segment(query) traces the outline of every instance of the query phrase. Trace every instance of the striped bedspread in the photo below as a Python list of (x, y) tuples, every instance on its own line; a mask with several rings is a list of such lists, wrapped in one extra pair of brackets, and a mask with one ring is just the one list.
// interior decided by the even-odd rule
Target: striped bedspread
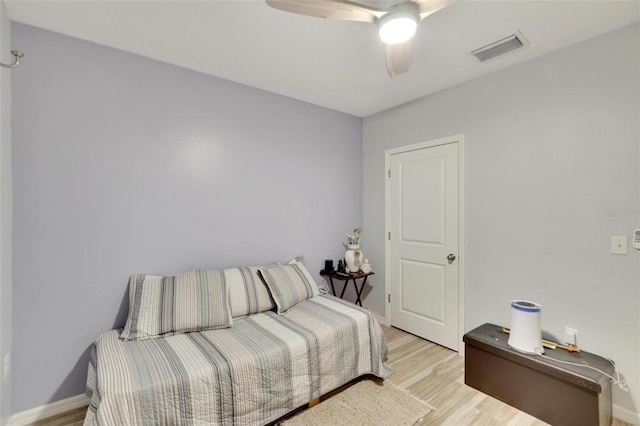
[(86, 388), (91, 401), (84, 425), (264, 425), (364, 374), (372, 374), (382, 378), (388, 377), (393, 370), (384, 363), (387, 349), (383, 332), (371, 313), (352, 304), (328, 295), (321, 295), (300, 303), (282, 316), (270, 311), (235, 320), (231, 328), (183, 334), (149, 340), (126, 342), (119, 339), (120, 330), (112, 330), (99, 336), (93, 347)]

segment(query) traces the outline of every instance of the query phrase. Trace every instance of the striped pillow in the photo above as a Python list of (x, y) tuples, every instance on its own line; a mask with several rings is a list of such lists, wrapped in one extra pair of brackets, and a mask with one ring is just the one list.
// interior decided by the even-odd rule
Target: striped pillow
[(227, 269), (223, 271), (225, 281), (229, 290), (229, 303), (233, 319), (257, 313), (273, 310), (275, 306), (267, 288), (257, 274), (259, 267), (244, 267), (238, 268)]
[(284, 313), (302, 301), (315, 296), (319, 295), (319, 290), (317, 285), (304, 265), (299, 262), (287, 265), (273, 265), (259, 268), (260, 275), (269, 289), (277, 307), (277, 313), (280, 314)]
[(232, 325), (231, 311), (228, 304), (228, 290), (222, 271), (204, 270), (196, 270), (172, 276), (133, 275), (130, 279), (129, 298), (129, 313), (124, 330), (120, 337), (124, 341), (143, 340), (183, 333), (228, 327)]

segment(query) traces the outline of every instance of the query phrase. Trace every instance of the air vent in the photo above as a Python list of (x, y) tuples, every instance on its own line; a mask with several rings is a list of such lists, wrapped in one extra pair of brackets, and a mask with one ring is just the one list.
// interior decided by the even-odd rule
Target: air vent
[(473, 51), (470, 53), (480, 62), (484, 62), (491, 59), (527, 45), (528, 43), (519, 31), (509, 36)]

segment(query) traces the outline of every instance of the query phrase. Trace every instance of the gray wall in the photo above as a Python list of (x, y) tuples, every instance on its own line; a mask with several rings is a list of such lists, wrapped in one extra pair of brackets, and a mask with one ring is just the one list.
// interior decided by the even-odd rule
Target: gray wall
[(84, 392), (89, 347), (100, 332), (124, 325), (128, 276), (135, 273), (171, 274), (195, 268), (219, 268), (287, 261), (301, 252), (306, 256), (309, 268), (316, 278), (324, 259), (343, 256), (343, 234), (362, 222), (362, 119), (101, 46), (14, 23), (13, 40), (26, 52), (25, 62), (13, 76), (14, 280), (13, 345), (14, 366), (12, 412), (17, 412)]
[[(10, 414), (10, 389), (11, 373), (5, 378), (4, 373), (4, 362), (5, 356), (11, 353), (11, 294), (12, 264), (11, 252), (12, 208), (11, 151), (11, 76), (12, 70), (5, 68), (0, 68), (0, 424), (6, 424)], [(12, 63), (10, 21), (4, 3), (0, 1), (0, 62), (7, 63)]]
[[(562, 339), (565, 325), (579, 330), (579, 346), (614, 359), (630, 384), (631, 394), (614, 391), (614, 403), (635, 412), (640, 411), (640, 287), (640, 252), (631, 248), (628, 256), (610, 255), (611, 235), (630, 236), (640, 225), (637, 211), (640, 207), (640, 109), (639, 28), (637, 24), (415, 101), (364, 119), (364, 227), (368, 232), (368, 256), (376, 270), (376, 280), (365, 300), (365, 306), (384, 314), (384, 154), (386, 149), (462, 133), (466, 142), (466, 260), (466, 288), (465, 331), (487, 322), (509, 326), (510, 316), (509, 300), (520, 298), (541, 302), (543, 329)], [(606, 211), (619, 208), (621, 217), (609, 217)]]

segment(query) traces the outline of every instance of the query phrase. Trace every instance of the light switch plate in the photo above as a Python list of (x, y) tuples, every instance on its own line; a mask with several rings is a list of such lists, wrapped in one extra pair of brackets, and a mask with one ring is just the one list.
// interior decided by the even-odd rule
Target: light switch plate
[(611, 236), (611, 253), (618, 255), (628, 255), (628, 237), (624, 236)]

